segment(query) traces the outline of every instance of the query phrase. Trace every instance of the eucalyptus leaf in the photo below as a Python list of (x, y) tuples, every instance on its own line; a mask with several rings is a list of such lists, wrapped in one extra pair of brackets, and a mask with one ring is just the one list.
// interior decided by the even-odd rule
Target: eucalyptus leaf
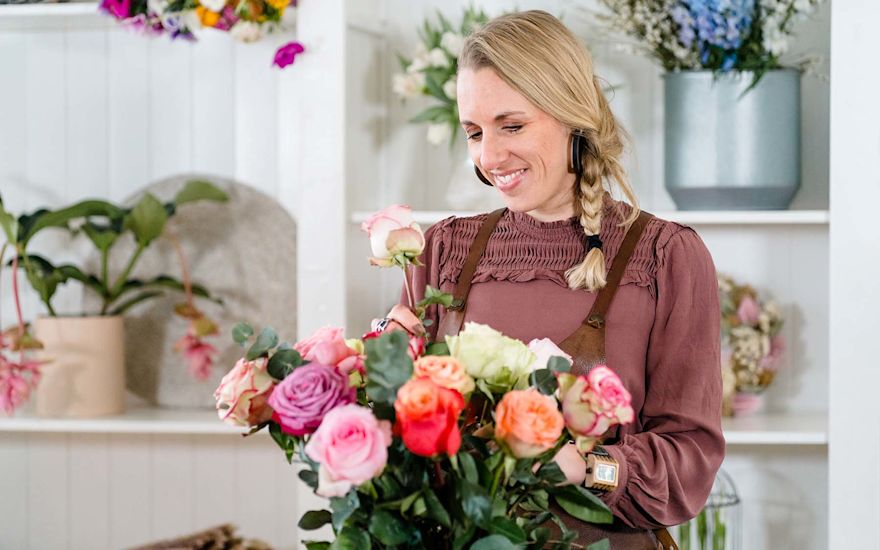
[(241, 346), (244, 347), (250, 337), (254, 334), (254, 330), (251, 325), (243, 322), (239, 322), (232, 328), (232, 336), (234, 341)]
[(207, 200), (218, 202), (226, 202), (229, 198), (228, 194), (209, 182), (201, 180), (191, 180), (186, 183), (183, 189), (178, 192), (173, 202), (178, 206), (186, 203)]
[(168, 218), (168, 214), (160, 201), (153, 194), (145, 193), (125, 219), (125, 228), (132, 231), (138, 244), (145, 247), (161, 235)]
[(270, 350), (278, 344), (278, 336), (272, 327), (266, 327), (262, 329), (255, 342), (248, 351), (246, 355), (246, 360), (250, 361), (262, 356), (267, 355)]
[(267, 366), (267, 370), (270, 375), (277, 380), (281, 381), (297, 367), (303, 364), (303, 360), (298, 351), (292, 349), (278, 350), (270, 358)]
[(552, 356), (548, 361), (547, 368), (554, 372), (561, 373), (566, 373), (571, 371), (572, 362), (561, 356)]
[(272, 422), (269, 426), (270, 435), (276, 443), (285, 453), (288, 463), (292, 463), (293, 455), (295, 454), (298, 441), (296, 437), (282, 431), (281, 427), (276, 423)]
[(392, 405), (396, 397), (397, 389), (411, 378), (413, 370), (412, 360), (408, 354), (409, 341), (406, 335), (401, 331), (395, 331), (390, 333), (386, 333), (377, 338), (370, 339), (365, 342), (367, 383), (366, 390), (369, 397), (376, 402)]
[(532, 372), (529, 377), (529, 383), (541, 393), (545, 395), (553, 395), (558, 388), (558, 382), (554, 373), (549, 369), (544, 368), (542, 369), (538, 369)]
[(360, 503), (356, 489), (351, 489), (347, 494), (342, 497), (336, 497), (330, 499), (332, 513), (333, 517), (332, 519), (333, 527), (337, 532), (341, 530), (350, 516), (359, 508)]

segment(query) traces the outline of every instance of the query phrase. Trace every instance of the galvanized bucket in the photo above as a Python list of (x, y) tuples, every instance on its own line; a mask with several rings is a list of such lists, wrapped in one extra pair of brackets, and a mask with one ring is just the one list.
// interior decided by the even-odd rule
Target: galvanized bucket
[(712, 210), (787, 209), (800, 184), (800, 72), (792, 68), (766, 72), (756, 87), (742, 95), (752, 82), (753, 74), (749, 72), (725, 74), (714, 81), (712, 71), (684, 71), (664, 74), (665, 104), (665, 186), (680, 210)]

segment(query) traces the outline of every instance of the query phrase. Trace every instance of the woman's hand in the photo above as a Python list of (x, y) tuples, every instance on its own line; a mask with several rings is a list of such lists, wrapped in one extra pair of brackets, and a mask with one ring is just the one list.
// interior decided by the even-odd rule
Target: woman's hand
[(413, 336), (425, 336), (426, 332), (420, 320), (410, 308), (400, 304), (396, 304), (386, 316), (390, 321), (384, 330), (403, 330)]
[(584, 458), (577, 449), (576, 445), (572, 444), (566, 444), (558, 451), (553, 460), (560, 468), (565, 475), (568, 484), (577, 485), (582, 485), (586, 478), (586, 462)]

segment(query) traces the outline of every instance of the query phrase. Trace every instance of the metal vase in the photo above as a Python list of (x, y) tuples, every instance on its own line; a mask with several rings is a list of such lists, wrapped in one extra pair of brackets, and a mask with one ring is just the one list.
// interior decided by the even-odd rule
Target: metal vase
[(684, 71), (664, 74), (665, 107), (665, 186), (680, 210), (754, 210), (787, 209), (800, 184), (800, 72), (792, 68), (766, 72), (756, 86), (744, 94), (753, 79), (753, 72), (728, 73), (714, 80), (712, 71)]

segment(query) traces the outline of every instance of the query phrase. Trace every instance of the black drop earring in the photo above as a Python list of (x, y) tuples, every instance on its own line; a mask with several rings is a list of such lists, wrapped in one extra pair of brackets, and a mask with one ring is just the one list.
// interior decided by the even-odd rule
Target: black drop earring
[(483, 183), (488, 186), (493, 187), (493, 185), (483, 174), (479, 168), (475, 164), (474, 166), (474, 170), (479, 180)]

